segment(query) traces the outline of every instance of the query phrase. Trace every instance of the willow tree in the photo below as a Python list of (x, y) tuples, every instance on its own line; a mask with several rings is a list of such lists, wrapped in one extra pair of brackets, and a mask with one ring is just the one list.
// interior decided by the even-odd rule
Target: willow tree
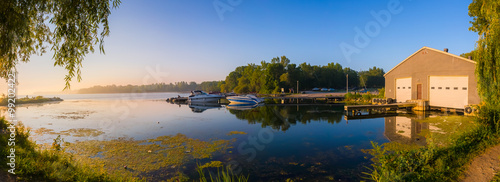
[(500, 28), (500, 1), (496, 0), (474, 0), (469, 6), (469, 15), (473, 18), (472, 25), (469, 30), (479, 33), (479, 39), (477, 42), (476, 49), (472, 52), (473, 58), (477, 63), (476, 72), (478, 80), (478, 91), (483, 101), (490, 105), (495, 106), (500, 105)]
[(81, 81), (80, 71), (84, 57), (89, 53), (93, 53), (97, 45), (101, 53), (104, 53), (103, 42), (104, 37), (109, 35), (109, 29), (108, 18), (111, 13), (111, 9), (119, 6), (121, 0), (0, 0), (0, 77), (7, 78), (9, 71), (13, 69), (19, 62), (29, 62), (30, 56), (34, 54), (41, 55), (46, 52), (47, 48), (53, 51), (54, 66), (60, 66), (65, 68), (69, 72), (65, 77), (66, 85), (65, 89), (69, 89), (71, 80), (76, 76), (78, 81)]

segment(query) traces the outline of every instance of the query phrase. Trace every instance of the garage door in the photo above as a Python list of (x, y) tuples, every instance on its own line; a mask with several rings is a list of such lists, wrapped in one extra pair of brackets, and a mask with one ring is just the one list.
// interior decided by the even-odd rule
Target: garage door
[(468, 103), (468, 76), (456, 76), (452, 77), (448, 76), (431, 76), (429, 81), (430, 91), (429, 102), (430, 106), (437, 106), (442, 107), (463, 109)]
[(396, 101), (399, 102), (406, 102), (406, 100), (411, 100), (411, 78), (403, 78), (399, 79), (396, 79)]

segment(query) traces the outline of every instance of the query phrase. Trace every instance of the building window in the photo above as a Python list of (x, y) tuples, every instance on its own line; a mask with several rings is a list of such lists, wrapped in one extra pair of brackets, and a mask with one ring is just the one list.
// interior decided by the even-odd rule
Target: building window
[(431, 87), (431, 89), (435, 89), (435, 87)]
[(405, 89), (405, 87), (402, 87), (402, 89)]
[(446, 87), (446, 90), (449, 90), (450, 88), (451, 87)]
[(397, 87), (397, 89), (400, 89), (400, 87)]
[(438, 89), (442, 89), (442, 87), (438, 87)]
[(462, 90), (467, 90), (467, 87), (463, 87)]
[(458, 87), (454, 87), (454, 90), (458, 90)]
[(408, 89), (411, 89), (411, 87), (408, 87)]

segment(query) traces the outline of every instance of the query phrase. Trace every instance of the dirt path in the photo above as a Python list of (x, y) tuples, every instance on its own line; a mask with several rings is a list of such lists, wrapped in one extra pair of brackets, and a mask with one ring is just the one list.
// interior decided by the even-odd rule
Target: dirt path
[(495, 173), (500, 171), (500, 145), (495, 146), (488, 149), (481, 155), (476, 157), (473, 161), (468, 164), (469, 165), (462, 178), (461, 182), (488, 182), (492, 180), (495, 175)]
[(8, 172), (2, 171), (0, 173), (0, 182), (15, 182), (17, 181), (15, 177), (12, 174), (11, 176)]

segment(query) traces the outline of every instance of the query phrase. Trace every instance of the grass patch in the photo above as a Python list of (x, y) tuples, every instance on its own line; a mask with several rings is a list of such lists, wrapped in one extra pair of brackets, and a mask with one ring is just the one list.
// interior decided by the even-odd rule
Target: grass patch
[[(32, 98), (27, 97), (21, 98), (16, 98), (14, 103), (17, 105), (17, 104), (21, 104), (38, 103), (51, 102), (58, 101), (62, 101), (64, 100), (58, 97), (48, 98), (46, 98), (42, 96), (37, 96), (35, 97), (30, 97)], [(7, 106), (9, 102), (7, 97), (3, 96), (5, 97), (0, 98), (0, 106)], [(13, 103), (12, 100), (11, 103)]]

